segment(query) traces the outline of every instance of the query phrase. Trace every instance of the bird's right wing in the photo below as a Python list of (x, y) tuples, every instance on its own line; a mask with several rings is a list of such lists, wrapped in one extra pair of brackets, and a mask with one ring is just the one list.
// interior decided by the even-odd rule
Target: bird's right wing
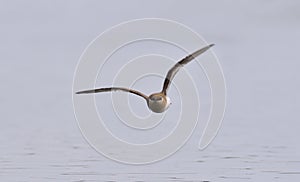
[(80, 91), (76, 92), (76, 94), (87, 94), (94, 93), (105, 92), (118, 91), (122, 91), (132, 93), (139, 96), (143, 97), (147, 102), (149, 97), (144, 94), (138, 91), (126, 88), (120, 87), (110, 87), (108, 88), (101, 88), (88, 90)]

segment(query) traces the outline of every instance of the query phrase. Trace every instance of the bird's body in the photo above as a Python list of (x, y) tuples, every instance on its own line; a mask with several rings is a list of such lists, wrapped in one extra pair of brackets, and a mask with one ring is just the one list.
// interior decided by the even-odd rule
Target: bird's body
[(162, 93), (155, 93), (151, 95), (150, 94), (149, 99), (147, 103), (149, 108), (154, 112), (159, 113), (163, 112), (168, 109), (169, 105), (170, 107), (171, 102), (170, 98)]
[(178, 62), (168, 71), (167, 75), (163, 84), (163, 88), (161, 92), (155, 93), (148, 96), (138, 91), (126, 88), (118, 87), (101, 88), (76, 92), (76, 94), (82, 94), (97, 93), (102, 92), (121, 91), (128, 92), (142, 97), (146, 100), (148, 108), (152, 111), (156, 113), (161, 113), (168, 109), (171, 103), (170, 99), (167, 95), (167, 91), (169, 87), (171, 82), (175, 76), (179, 69), (204, 52), (214, 45), (215, 44), (211, 44), (187, 56)]

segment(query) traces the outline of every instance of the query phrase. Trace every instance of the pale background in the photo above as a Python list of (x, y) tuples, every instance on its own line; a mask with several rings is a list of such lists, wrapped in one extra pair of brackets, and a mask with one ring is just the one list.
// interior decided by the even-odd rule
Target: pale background
[[(1, 85), (0, 108), (0, 177), (1, 181), (153, 181), (293, 181), (300, 178), (299, 112), (300, 95), (299, 49), (300, 45), (300, 3), (296, 1), (280, 1), (276, 0), (260, 1), (150, 1), (52, 1), (5, 1), (1, 0), (0, 5), (0, 81)], [(228, 92), (227, 110), (222, 127), (216, 139), (205, 151), (197, 151), (197, 143), (201, 134), (196, 130), (188, 143), (178, 152), (164, 161), (144, 166), (131, 166), (114, 162), (102, 156), (89, 146), (80, 133), (72, 108), (72, 86), (73, 76), (79, 57), (89, 42), (102, 32), (116, 24), (136, 18), (154, 18), (152, 17), (170, 19), (187, 25), (204, 37), (209, 42), (217, 43), (214, 49), (224, 70)], [(165, 45), (163, 52), (178, 58), (184, 56), (183, 52), (169, 51)], [(136, 49), (143, 50), (156, 49), (150, 42), (149, 46), (137, 45)], [(195, 71), (192, 65), (190, 71)]]

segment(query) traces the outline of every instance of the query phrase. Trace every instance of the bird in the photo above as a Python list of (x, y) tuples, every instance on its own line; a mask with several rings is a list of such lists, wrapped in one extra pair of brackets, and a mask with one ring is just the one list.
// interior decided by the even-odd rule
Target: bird
[(80, 91), (76, 92), (76, 94), (82, 94), (101, 93), (106, 92), (121, 91), (131, 93), (141, 97), (145, 99), (146, 102), (148, 107), (152, 112), (157, 113), (162, 113), (168, 109), (171, 104), (171, 99), (167, 96), (167, 92), (170, 86), (170, 85), (176, 74), (183, 66), (195, 59), (195, 58), (203, 53), (212, 47), (215, 44), (211, 44), (209, 45), (204, 47), (190, 54), (179, 61), (168, 71), (163, 83), (163, 87), (161, 91), (157, 93), (154, 93), (148, 96), (145, 94), (139, 91), (128, 88), (120, 87), (114, 87), (100, 88), (88, 90)]

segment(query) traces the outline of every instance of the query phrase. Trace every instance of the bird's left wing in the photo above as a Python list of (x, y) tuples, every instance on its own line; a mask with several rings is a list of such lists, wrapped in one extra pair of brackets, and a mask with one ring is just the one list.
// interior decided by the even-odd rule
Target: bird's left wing
[(199, 50), (198, 50), (191, 54), (187, 56), (183, 59), (178, 62), (169, 70), (165, 79), (164, 82), (163, 86), (162, 93), (166, 95), (167, 93), (167, 91), (172, 81), (176, 74), (179, 70), (182, 67), (186, 64), (188, 63), (198, 56), (206, 51), (211, 47), (215, 45), (213, 44), (211, 44), (207, 46)]

